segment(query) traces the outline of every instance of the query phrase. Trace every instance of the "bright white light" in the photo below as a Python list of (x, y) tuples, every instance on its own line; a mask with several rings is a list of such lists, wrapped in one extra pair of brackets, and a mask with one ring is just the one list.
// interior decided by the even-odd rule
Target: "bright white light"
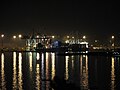
[(66, 40), (65, 43), (69, 43), (69, 40)]
[(1, 37), (4, 37), (4, 34), (2, 34)]
[(36, 57), (38, 61), (40, 58), (40, 54), (38, 52)]
[(27, 45), (30, 46), (30, 43)]
[(112, 39), (114, 39), (114, 36), (112, 36)]
[(86, 36), (83, 36), (83, 39), (86, 39)]
[(82, 42), (79, 44), (88, 44), (88, 42)]
[(39, 38), (39, 35), (37, 35), (37, 38)]
[(21, 38), (22, 36), (20, 33), (18, 37)]
[(44, 39), (41, 40), (44, 41)]
[(55, 38), (55, 36), (52, 36), (52, 38)]
[(88, 48), (88, 42), (82, 42), (79, 44), (86, 44), (86, 48)]
[(86, 48), (88, 48), (88, 44), (86, 44)]
[(16, 36), (13, 36), (14, 39), (16, 39)]

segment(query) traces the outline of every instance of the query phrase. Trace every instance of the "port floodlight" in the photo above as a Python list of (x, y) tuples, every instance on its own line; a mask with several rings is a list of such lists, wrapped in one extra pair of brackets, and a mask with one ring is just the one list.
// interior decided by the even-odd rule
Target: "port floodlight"
[(20, 33), (18, 37), (21, 38), (22, 36)]
[(2, 34), (1, 36), (3, 39), (4, 35), (4, 34)]
[(113, 39), (116, 37), (112, 36), (112, 40)]
[(16, 36), (14, 34), (13, 38), (16, 39)]

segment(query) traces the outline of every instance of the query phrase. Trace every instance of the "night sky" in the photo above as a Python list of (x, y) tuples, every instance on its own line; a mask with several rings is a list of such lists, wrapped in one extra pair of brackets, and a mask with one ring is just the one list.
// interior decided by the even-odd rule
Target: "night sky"
[(120, 21), (119, 23), (120, 17), (119, 11), (120, 11), (119, 3), (112, 0), (109, 0), (109, 2), (101, 1), (94, 1), (88, 0), (90, 1), (82, 0), (84, 1), (78, 0), (68, 0), (64, 1), (60, 0), (61, 1), (57, 0), (56, 1), (52, 0), (47, 1), (45, 0), (39, 0), (39, 2), (34, 0), (33, 1), (27, 0), (29, 1), (21, 0), (3, 0), (5, 1), (0, 1), (0, 33), (10, 34), (17, 33), (21, 33), (25, 34), (27, 33), (31, 33), (34, 28), (34, 30), (35, 32), (52, 34), (70, 34), (74, 32), (76, 32), (84, 35), (93, 36), (103, 36), (115, 34), (119, 34), (120, 32)]

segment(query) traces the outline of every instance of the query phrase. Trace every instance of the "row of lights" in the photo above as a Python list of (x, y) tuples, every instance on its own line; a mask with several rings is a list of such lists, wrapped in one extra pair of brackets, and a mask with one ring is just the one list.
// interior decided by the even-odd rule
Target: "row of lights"
[[(22, 38), (22, 35), (20, 34), (17, 36), (20, 38)], [(3, 34), (1, 34), (2, 39), (5, 35)], [(13, 37), (14, 39), (18, 37), (14, 35)]]
[[(83, 36), (83, 39), (86, 39), (86, 36)], [(116, 37), (114, 36), (110, 37), (113, 39)], [(70, 38), (70, 36), (67, 36), (67, 38)], [(72, 38), (74, 38), (73, 36)]]
[[(21, 33), (20, 35), (18, 35), (19, 38), (23, 38), (22, 37)], [(14, 35), (13, 37), (14, 39), (18, 37)]]
[[(20, 34), (17, 36), (20, 38), (22, 38), (22, 35)], [(18, 37), (16, 36), (15, 34), (13, 37), (14, 39)], [(4, 36), (4, 34), (1, 34), (2, 39)], [(53, 38), (55, 38), (55, 36), (50, 36)], [(38, 34), (36, 37), (39, 38)]]
[[(20, 34), (17, 36), (20, 38), (22, 38), (22, 35)], [(15, 36), (14, 34), (13, 38), (17, 38), (16, 34)], [(1, 34), (2, 39), (4, 36), (4, 34)], [(83, 39), (86, 39), (86, 36), (83, 36)], [(114, 36), (110, 37), (113, 39), (116, 37)], [(52, 38), (55, 38), (55, 36), (52, 36)], [(70, 38), (70, 36), (67, 36), (67, 38)], [(39, 38), (39, 36), (36, 37)], [(72, 38), (74, 38), (73, 36)]]
[[(1, 34), (1, 39), (2, 37), (1, 42), (2, 50), (4, 48), (3, 41), (3, 39), (5, 35), (3, 34)], [(22, 38), (22, 35), (20, 34), (17, 36), (20, 38)], [(16, 39), (18, 37), (14, 35), (13, 38)]]
[[(83, 36), (83, 39), (86, 39), (86, 36)], [(70, 38), (70, 36), (67, 36), (67, 38)], [(74, 35), (72, 38), (74, 39)]]

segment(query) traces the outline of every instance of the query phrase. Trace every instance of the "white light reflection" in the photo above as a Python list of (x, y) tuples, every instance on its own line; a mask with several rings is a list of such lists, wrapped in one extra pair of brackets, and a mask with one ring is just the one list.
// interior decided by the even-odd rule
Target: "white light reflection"
[(46, 79), (49, 79), (49, 62), (48, 57), (48, 53), (46, 51)]
[(38, 52), (36, 57), (38, 61), (40, 58), (40, 54)]
[(55, 74), (55, 53), (51, 53), (52, 55), (52, 80), (54, 78)]
[(38, 63), (36, 66), (36, 90), (40, 90), (40, 65)]
[(29, 64), (30, 70), (32, 73), (32, 52), (30, 52), (29, 55)]
[(65, 67), (66, 65), (65, 70), (65, 78), (67, 81), (69, 76), (68, 71), (68, 66), (69, 56), (67, 56), (65, 57), (66, 61), (65, 65), (66, 63)]
[(4, 65), (4, 54), (2, 52), (1, 59), (1, 85), (0, 83), (1, 87), (1, 90), (6, 90), (6, 85), (5, 78)]
[[(49, 67), (50, 69), (49, 65), (50, 67), (49, 60), (49, 53), (46, 52), (46, 79), (49, 79), (49, 75), (50, 77), (49, 72)], [(49, 90), (49, 83), (50, 82), (46, 81), (46, 90)]]
[(45, 68), (44, 65), (45, 64), (44, 61), (44, 53), (42, 53), (42, 57), (41, 66), (41, 76), (42, 74), (41, 78), (44, 79), (45, 78), (44, 73)]
[(72, 56), (72, 69), (74, 69), (74, 56)]
[(22, 53), (19, 53), (18, 62), (18, 86), (19, 90), (22, 90), (23, 89), (22, 84), (23, 86), (22, 73)]
[(115, 60), (113, 56), (112, 58), (111, 71), (111, 90), (115, 90), (115, 68), (114, 63), (115, 65)]
[(86, 56), (87, 57), (81, 56), (80, 61), (80, 80), (81, 86), (83, 90), (88, 90), (88, 57)]
[(17, 88), (17, 77), (16, 74), (17, 76), (16, 65), (16, 52), (13, 52), (13, 89), (16, 90)]

